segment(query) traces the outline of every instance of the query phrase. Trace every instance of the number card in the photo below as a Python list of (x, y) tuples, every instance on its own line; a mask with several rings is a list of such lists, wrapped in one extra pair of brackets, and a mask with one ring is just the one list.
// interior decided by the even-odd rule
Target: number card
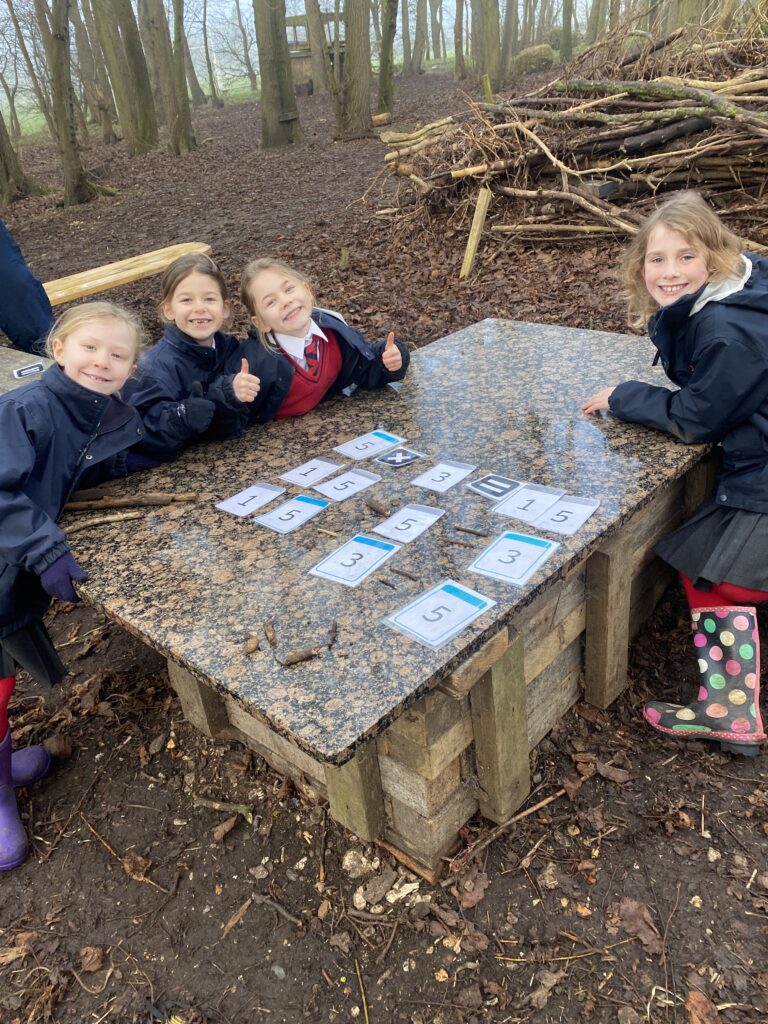
[(403, 437), (390, 434), (380, 430), (376, 430), (352, 440), (334, 448), (334, 451), (354, 460), (364, 460), (379, 454), (387, 449), (400, 444), (404, 441)]
[(388, 451), (374, 460), (375, 462), (380, 463), (396, 468), (404, 467), (411, 464), (419, 459), (424, 457), (424, 453), (421, 453), (406, 447), (399, 447)]
[(565, 495), (532, 524), (541, 529), (565, 535), (573, 535), (595, 511), (601, 503), (597, 500)]
[(444, 493), (475, 470), (477, 466), (454, 461), (443, 461), (411, 481), (412, 484), (441, 493)]
[(494, 512), (529, 523), (533, 522), (565, 494), (565, 490), (533, 484), (527, 484), (513, 492), (492, 508)]
[(445, 510), (434, 507), (415, 504), (411, 504), (402, 508), (374, 528), (375, 532), (398, 542), (407, 543), (420, 535), (444, 514)]
[(329, 555), (310, 570), (310, 574), (335, 581), (354, 588), (390, 557), (400, 549), (398, 545), (363, 535), (357, 535)]
[(342, 464), (321, 458), (315, 458), (280, 476), (280, 479), (302, 486), (309, 486), (330, 475), (338, 469), (342, 468)]
[(488, 474), (476, 480), (467, 484), (468, 488), (486, 497), (498, 500), (506, 496), (521, 487), (523, 483), (494, 474)]
[(436, 650), (449, 641), (484, 612), (497, 602), (451, 580), (446, 580), (424, 593), (392, 615), (384, 620), (386, 624)]
[(269, 484), (256, 484), (217, 504), (217, 508), (237, 516), (247, 516), (267, 504), (279, 495), (285, 492), (285, 488)]
[(507, 532), (490, 544), (468, 567), (471, 571), (521, 587), (553, 553), (559, 547), (559, 543), (512, 532)]
[(330, 480), (314, 486), (313, 489), (335, 501), (342, 501), (352, 496), (362, 490), (381, 480), (380, 476), (361, 470), (350, 470)]
[(299, 495), (282, 504), (275, 509), (261, 516), (256, 517), (254, 521), (280, 533), (287, 533), (294, 530), (312, 518), (328, 506), (330, 502), (303, 495)]

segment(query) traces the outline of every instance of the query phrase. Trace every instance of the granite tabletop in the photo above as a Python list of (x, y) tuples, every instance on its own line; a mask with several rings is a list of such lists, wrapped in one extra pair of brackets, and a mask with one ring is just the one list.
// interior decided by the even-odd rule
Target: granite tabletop
[[(631, 378), (664, 384), (663, 373), (651, 366), (653, 350), (648, 339), (490, 318), (415, 351), (407, 378), (399, 386), (328, 401), (308, 415), (252, 428), (240, 440), (189, 449), (177, 463), (110, 483), (111, 494), (134, 494), (149, 491), (200, 492), (198, 502), (146, 509), (141, 519), (75, 532), (72, 549), (91, 577), (80, 589), (88, 601), (199, 678), (234, 697), (243, 707), (323, 761), (342, 764), (362, 741), (378, 733), (413, 701), (459, 666), (538, 594), (561, 578), (624, 521), (698, 461), (704, 451), (645, 428), (625, 425), (607, 414), (588, 417), (579, 410), (582, 401), (599, 388)], [(286, 536), (215, 508), (216, 503), (259, 481), (287, 487), (276, 503), (303, 490), (278, 477), (317, 455), (380, 474), (382, 481), (346, 501), (332, 504), (313, 520)], [(311, 568), (356, 533), (367, 533), (385, 517), (365, 504), (369, 497), (392, 511), (409, 502), (446, 508), (446, 515), (354, 589), (307, 574)], [(465, 486), (487, 472), (565, 489), (566, 493), (600, 500), (600, 507), (572, 537), (547, 534), (492, 512), (493, 502)], [(497, 602), (444, 647), (435, 651), (393, 630), (381, 621), (428, 588), (449, 577)], [(493, 538), (511, 529), (560, 541), (558, 550), (522, 589), (466, 571), (469, 564)], [(333, 447), (377, 428), (394, 433), (427, 457), (411, 467), (397, 468), (339, 458)], [(443, 495), (410, 484), (410, 480), (442, 458), (475, 464), (477, 471)], [(288, 652), (315, 647), (322, 653), (308, 661), (285, 667)], [(267, 642), (263, 624), (273, 623), (275, 649)], [(65, 528), (87, 513), (70, 513), (61, 521)], [(259, 650), (247, 654), (247, 638), (259, 638)], [(456, 529), (457, 525), (488, 534), (486, 539)]]
[[(43, 369), (51, 363), (48, 359), (28, 353), (22, 350), (5, 346), (0, 346), (0, 394), (3, 394), (27, 382), (39, 379)], [(25, 371), (21, 377), (14, 376), (14, 371)]]

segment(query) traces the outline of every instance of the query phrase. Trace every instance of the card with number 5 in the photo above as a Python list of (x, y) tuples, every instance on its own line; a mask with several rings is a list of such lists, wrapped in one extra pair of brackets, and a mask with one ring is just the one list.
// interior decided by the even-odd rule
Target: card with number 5
[(540, 529), (565, 535), (572, 535), (583, 525), (599, 506), (598, 500), (566, 495), (545, 511), (532, 525)]
[(392, 615), (384, 620), (386, 624), (433, 649), (439, 649), (497, 602), (451, 580), (446, 580), (424, 593)]

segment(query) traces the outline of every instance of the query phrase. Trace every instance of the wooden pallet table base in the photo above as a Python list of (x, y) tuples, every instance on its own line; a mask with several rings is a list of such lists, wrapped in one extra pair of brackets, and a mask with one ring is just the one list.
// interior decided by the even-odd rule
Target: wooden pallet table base
[(588, 557), (581, 566), (539, 598), (437, 688), (419, 699), (379, 736), (358, 747), (353, 759), (339, 767), (320, 762), (241, 708), (230, 696), (221, 696), (175, 663), (168, 662), (171, 683), (179, 696), (186, 719), (209, 736), (242, 740), (278, 770), (297, 780), (307, 781), (329, 801), (331, 815), (357, 836), (368, 841), (378, 839), (410, 867), (433, 881), (457, 844), (457, 831), (477, 812), (497, 823), (509, 818), (530, 793), (529, 754), (574, 703), (583, 698), (604, 709), (626, 687), (628, 643), (670, 582), (671, 571), (652, 556), (652, 546), (670, 525), (670, 510), (677, 507), (679, 520), (707, 489), (713, 473), (713, 460), (705, 459), (686, 479), (677, 481), (666, 495), (634, 516), (611, 541)]

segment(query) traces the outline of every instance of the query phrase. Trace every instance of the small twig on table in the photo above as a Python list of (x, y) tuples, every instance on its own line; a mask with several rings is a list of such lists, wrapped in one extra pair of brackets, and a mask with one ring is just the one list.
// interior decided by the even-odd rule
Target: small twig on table
[(365, 504), (373, 511), (380, 515), (386, 516), (388, 517), (391, 513), (390, 509), (381, 503), (371, 497), (365, 499)]
[(323, 651), (327, 649), (327, 644), (322, 645), (309, 648), (296, 649), (288, 652), (282, 660), (275, 655), (275, 660), (284, 667), (289, 667), (318, 657)]
[(403, 569), (390, 566), (390, 572), (394, 573), (407, 579), (414, 582), (418, 583), (419, 581), (418, 577), (411, 573)]
[(338, 635), (338, 623), (335, 619), (331, 624), (329, 629), (329, 633), (327, 642), (327, 646), (330, 651), (337, 639)]
[(125, 513), (119, 513), (97, 517), (68, 526), (66, 530), (67, 536), (96, 526), (139, 519), (143, 519), (146, 513), (140, 512), (127, 512)]
[(184, 502), (194, 502), (212, 497), (212, 495), (195, 493), (180, 493), (151, 492), (142, 494), (123, 496), (106, 496), (84, 500), (74, 500), (67, 503), (63, 511), (89, 511), (105, 509), (128, 508), (146, 506), (161, 506)]
[(489, 536), (488, 532), (479, 530), (471, 527), (463, 526), (454, 524), (454, 529), (459, 532), (467, 533), (478, 537), (485, 538)]
[(389, 580), (385, 578), (381, 577), (375, 577), (376, 581), (380, 584), (385, 586), (390, 589), (397, 590), (396, 585)]

